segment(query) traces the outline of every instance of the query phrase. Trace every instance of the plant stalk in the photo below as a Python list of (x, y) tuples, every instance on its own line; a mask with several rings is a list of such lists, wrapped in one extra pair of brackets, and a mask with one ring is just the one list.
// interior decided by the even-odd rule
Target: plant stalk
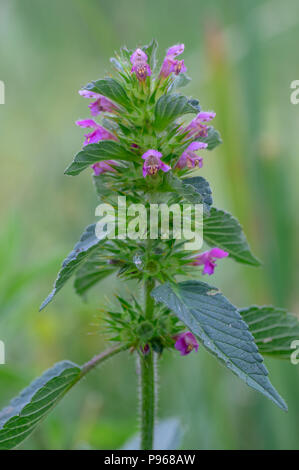
[[(154, 353), (151, 349), (145, 354), (141, 355), (140, 363), (141, 367), (141, 450), (152, 450), (154, 441), (155, 408), (155, 376)], [(153, 280), (149, 279), (145, 283), (145, 315), (146, 319), (151, 320), (154, 312), (154, 300), (150, 295), (155, 284)]]

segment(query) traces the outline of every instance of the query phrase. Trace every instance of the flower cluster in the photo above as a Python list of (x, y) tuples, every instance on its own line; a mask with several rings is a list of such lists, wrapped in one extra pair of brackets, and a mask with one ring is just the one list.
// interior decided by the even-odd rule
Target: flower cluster
[[(187, 70), (183, 59), (177, 59), (184, 51), (184, 44), (177, 44), (168, 49), (159, 72), (155, 76), (155, 67), (150, 48), (138, 48), (134, 51), (126, 51), (122, 57), (118, 57), (117, 70), (126, 90), (125, 95), (118, 100), (116, 87), (112, 93), (101, 92), (101, 87), (91, 84), (85, 89), (78, 91), (81, 96), (92, 100), (88, 106), (92, 117), (101, 119), (101, 124), (92, 119), (79, 120), (75, 123), (82, 128), (91, 128), (91, 132), (85, 135), (84, 147), (104, 141), (113, 141), (125, 146), (132, 156), (132, 163), (122, 161), (121, 166), (111, 153), (112, 159), (100, 160), (91, 165), (96, 177), (106, 173), (117, 186), (117, 191), (122, 187), (122, 193), (129, 193), (133, 184), (135, 193), (140, 195), (142, 201), (142, 193), (161, 190), (165, 184), (169, 185), (168, 173), (180, 178), (203, 166), (203, 157), (196, 152), (209, 149), (210, 135), (210, 121), (215, 118), (215, 112), (205, 112), (195, 107), (196, 117), (187, 123), (179, 121), (174, 128), (163, 127), (163, 122), (154, 133), (152, 132), (157, 116), (156, 104), (169, 96), (168, 92), (178, 74), (184, 74)], [(210, 250), (193, 256), (191, 260), (181, 257), (178, 263), (178, 253), (174, 259), (169, 253), (170, 264), (159, 262), (160, 255), (144, 264), (144, 272), (159, 273), (163, 279), (176, 274), (181, 268), (191, 266), (203, 266), (203, 274), (213, 275), (216, 264), (215, 260), (229, 256), (224, 250), (215, 247)], [(198, 351), (198, 344), (192, 332), (184, 332), (176, 335), (169, 330), (169, 337), (173, 338), (173, 346), (183, 355), (187, 355), (193, 350)], [(122, 267), (122, 275), (141, 276), (140, 269), (133, 269), (131, 263)], [(147, 354), (149, 350), (149, 342), (139, 346), (142, 353)], [(117, 259), (110, 259), (112, 265), (123, 264)], [(166, 129), (169, 133), (165, 140)], [(131, 104), (126, 103), (127, 97)], [(193, 105), (190, 101), (191, 112)]]

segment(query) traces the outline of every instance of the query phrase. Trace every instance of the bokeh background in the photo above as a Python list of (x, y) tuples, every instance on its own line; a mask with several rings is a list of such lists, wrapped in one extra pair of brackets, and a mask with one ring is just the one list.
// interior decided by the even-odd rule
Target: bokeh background
[[(185, 43), (185, 63), (193, 80), (186, 92), (199, 98), (203, 108), (217, 111), (215, 125), (221, 132), (224, 144), (208, 155), (201, 173), (211, 181), (216, 206), (232, 211), (242, 223), (255, 253), (264, 263), (263, 269), (250, 268), (227, 261), (220, 262), (213, 280), (237, 306), (272, 304), (298, 312), (298, 233), (299, 107), (290, 103), (290, 83), (299, 77), (298, 49), (299, 7), (297, 0), (228, 0), (162, 0), (25, 0), (0, 0), (0, 78), (6, 84), (6, 104), (0, 106), (1, 199), (0, 256), (0, 339), (5, 341), (7, 365), (0, 367), (0, 407), (4, 405), (36, 376), (59, 360), (70, 359), (80, 364), (105, 347), (101, 331), (100, 310), (119, 288), (119, 282), (109, 279), (93, 290), (85, 303), (75, 297), (70, 283), (42, 313), (38, 313), (39, 304), (48, 293), (62, 261), (79, 237), (84, 227), (94, 220), (94, 211), (97, 202), (88, 171), (76, 178), (63, 176), (63, 171), (82, 144), (82, 131), (75, 126), (74, 120), (88, 116), (87, 101), (79, 97), (77, 90), (92, 79), (100, 78), (110, 71), (109, 57), (124, 44), (131, 48), (156, 38), (160, 45), (160, 59), (168, 47), (178, 42)], [(182, 449), (299, 449), (299, 366), (266, 359), (273, 383), (289, 404), (287, 414), (250, 389), (221, 366), (201, 348), (199, 353), (181, 359), (176, 352), (165, 354), (160, 365), (160, 384), (159, 417), (177, 416), (181, 421), (184, 434)], [(38, 449), (119, 448), (137, 429), (137, 397), (134, 359), (124, 354), (93, 373), (68, 396), (21, 448)]]

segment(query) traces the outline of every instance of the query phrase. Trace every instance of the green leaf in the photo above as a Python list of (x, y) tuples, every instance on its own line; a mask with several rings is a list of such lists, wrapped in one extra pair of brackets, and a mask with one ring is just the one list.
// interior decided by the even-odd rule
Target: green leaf
[(198, 108), (199, 109), (197, 100), (188, 100), (185, 96), (177, 94), (168, 94), (160, 97), (157, 102), (155, 108), (155, 121), (154, 125), (159, 131), (163, 130), (173, 121), (179, 117), (186, 114), (191, 113), (199, 113)]
[(124, 72), (124, 69), (120, 62), (115, 58), (113, 56), (111, 59), (110, 57), (110, 62), (114, 67), (117, 70), (122, 73)]
[(208, 130), (208, 134), (207, 137), (201, 137), (197, 140), (201, 140), (200, 141), (208, 144), (207, 150), (212, 150), (223, 142), (222, 141), (219, 131), (216, 130), (213, 126), (209, 126)]
[(125, 107), (126, 108), (130, 108), (130, 103), (125, 90), (117, 81), (112, 78), (105, 78), (107, 79), (102, 79), (94, 81), (86, 85), (84, 89), (100, 94)]
[(120, 144), (111, 140), (107, 140), (97, 143), (88, 145), (83, 148), (75, 157), (73, 161), (65, 171), (65, 174), (73, 176), (77, 175), (83, 171), (86, 168), (95, 163), (99, 161), (111, 159), (115, 160), (136, 161), (137, 159), (136, 155), (128, 151)]
[(205, 213), (208, 213), (211, 205), (213, 204), (212, 197), (212, 193), (208, 182), (202, 177), (196, 177), (181, 179), (175, 176), (170, 172), (167, 176), (167, 182), (172, 190), (178, 194), (184, 199), (192, 204), (203, 204)]
[(80, 268), (76, 273), (76, 279), (75, 277), (74, 287), (78, 295), (82, 295), (86, 293), (90, 288), (102, 280), (110, 275), (115, 271), (115, 267), (111, 265), (104, 264), (102, 259), (100, 259), (98, 252), (94, 252), (88, 259)]
[(270, 306), (252, 306), (239, 311), (243, 319), (248, 325), (251, 332), (255, 339), (255, 341), (261, 354), (268, 355), (281, 359), (289, 359), (293, 351), (291, 344), (293, 340), (299, 340), (299, 322), (296, 316), (286, 312), (286, 310)]
[(57, 364), (46, 372), (28, 387), (16, 398), (11, 401), (8, 407), (4, 408), (0, 413), (0, 450), (6, 450), (13, 449), (25, 440), (35, 429), (38, 425), (58, 403), (68, 391), (80, 378), (81, 368), (72, 362), (64, 361)]
[(248, 243), (239, 222), (230, 214), (222, 210), (212, 207), (210, 211), (210, 215), (204, 218), (204, 230), (203, 228), (204, 239), (211, 247), (218, 247), (228, 252), (230, 256), (238, 262), (254, 266), (260, 266), (260, 261), (254, 257), (250, 250)]
[(196, 199), (199, 194), (201, 198), (206, 210), (208, 213), (213, 202), (212, 197), (212, 192), (208, 182), (202, 177), (199, 176), (195, 177), (185, 178), (181, 180), (183, 184), (185, 193), (186, 195), (186, 199), (190, 202), (196, 204)]
[(271, 384), (268, 378), (268, 371), (262, 363), (263, 359), (246, 324), (237, 309), (216, 289), (201, 281), (186, 281), (175, 285), (165, 284), (155, 288), (152, 294), (156, 301), (161, 302), (174, 312), (178, 317), (199, 339), (208, 351), (213, 354), (233, 372), (243, 380), (246, 384), (265, 395), (281, 408), (287, 410), (286, 404)]
[(168, 92), (174, 92), (179, 88), (181, 88), (186, 86), (190, 83), (191, 79), (190, 77), (183, 73), (178, 74), (180, 75), (175, 75), (171, 84), (170, 85), (168, 89)]
[(152, 71), (154, 71), (157, 63), (156, 56), (158, 45), (158, 44), (156, 40), (152, 40), (150, 44), (147, 46), (143, 46), (142, 49), (147, 55), (148, 57), (148, 62), (150, 66)]
[(54, 284), (54, 287), (52, 291), (41, 305), (40, 310), (46, 307), (48, 304), (67, 281), (75, 272), (82, 264), (82, 262), (87, 260), (87, 259), (100, 245), (103, 241), (96, 237), (95, 232), (95, 224), (91, 224), (93, 225), (88, 226), (82, 236), (79, 242), (77, 243), (72, 251), (64, 261), (62, 267)]

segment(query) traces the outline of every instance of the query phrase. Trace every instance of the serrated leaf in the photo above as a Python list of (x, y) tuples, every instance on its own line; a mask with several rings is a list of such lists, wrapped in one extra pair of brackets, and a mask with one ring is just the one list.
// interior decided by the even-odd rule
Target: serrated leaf
[(88, 259), (79, 269), (76, 273), (76, 277), (74, 283), (74, 287), (78, 295), (83, 295), (92, 287), (96, 284), (110, 275), (115, 271), (115, 267), (112, 265), (103, 264), (103, 261), (99, 259), (98, 253), (92, 253)]
[[(186, 192), (186, 197), (190, 203), (196, 203), (196, 196), (200, 195), (207, 212), (209, 212), (210, 208), (213, 203), (212, 196), (212, 192), (208, 182), (202, 177), (198, 176), (194, 177), (185, 178), (181, 180), (184, 186)], [(196, 194), (193, 193), (194, 190)], [(187, 194), (189, 192), (189, 197)], [(192, 189), (191, 191), (190, 186)]]
[(172, 82), (169, 87), (167, 91), (172, 93), (174, 92), (179, 88), (185, 87), (186, 86), (190, 83), (191, 79), (190, 77), (183, 73), (178, 74), (180, 75), (175, 75)]
[(289, 359), (294, 350), (290, 347), (293, 340), (299, 340), (299, 322), (296, 316), (286, 312), (286, 310), (270, 306), (252, 306), (239, 311), (243, 319), (248, 325), (251, 332), (255, 339), (255, 341), (261, 354), (268, 355), (281, 359)]
[(111, 140), (106, 140), (98, 143), (86, 145), (75, 157), (73, 161), (68, 167), (65, 171), (65, 174), (73, 176), (77, 175), (85, 169), (91, 165), (97, 162), (105, 160), (113, 160), (136, 161), (137, 159), (136, 155), (128, 151), (120, 144)]
[(88, 226), (82, 236), (79, 242), (77, 243), (72, 251), (64, 261), (62, 267), (54, 284), (54, 287), (52, 291), (41, 305), (40, 310), (46, 307), (48, 304), (67, 281), (90, 255), (98, 248), (103, 241), (96, 237), (95, 232), (95, 228), (96, 224), (91, 224), (93, 225)]
[(168, 94), (160, 97), (157, 102), (155, 108), (155, 120), (154, 124), (157, 129), (161, 131), (165, 129), (169, 124), (179, 117), (186, 114), (193, 113), (198, 113), (198, 101), (196, 105), (194, 101), (189, 99), (182, 95), (176, 94)]
[(142, 49), (147, 55), (148, 57), (148, 62), (150, 66), (152, 71), (154, 71), (156, 66), (156, 54), (158, 46), (158, 44), (156, 40), (152, 40), (150, 44), (146, 46), (143, 46)]
[(181, 179), (175, 176), (171, 172), (167, 176), (167, 182), (172, 190), (178, 194), (184, 199), (192, 204), (203, 204), (205, 213), (209, 213), (209, 209), (213, 202), (212, 199), (212, 193), (208, 182), (202, 177), (196, 177)]
[(168, 283), (155, 288), (152, 294), (156, 301), (164, 303), (169, 309), (173, 310), (178, 317), (199, 339), (205, 348), (214, 355), (233, 372), (243, 380), (246, 384), (265, 395), (281, 408), (287, 410), (286, 404), (271, 384), (268, 378), (268, 372), (263, 363), (263, 359), (246, 324), (238, 311), (217, 289), (199, 281), (187, 281), (172, 285)]
[(213, 126), (209, 126), (208, 130), (208, 134), (207, 137), (201, 137), (197, 140), (201, 140), (200, 141), (208, 144), (207, 150), (212, 150), (223, 142), (222, 141), (219, 131), (216, 130)]
[(239, 222), (230, 214), (222, 210), (212, 207), (210, 211), (210, 215), (204, 218), (204, 227), (203, 231), (204, 239), (211, 247), (218, 247), (228, 252), (230, 256), (238, 262), (254, 266), (260, 266), (260, 262), (251, 252), (247, 241)]
[(130, 103), (125, 90), (117, 81), (112, 78), (105, 78), (107, 79), (102, 79), (94, 81), (86, 85), (84, 89), (100, 94), (123, 106), (128, 109), (130, 107)]
[(35, 429), (39, 424), (58, 403), (71, 387), (80, 380), (81, 368), (77, 365), (68, 361), (63, 361), (54, 366), (37, 379), (16, 398), (11, 401), (9, 405), (0, 412), (0, 450), (6, 450), (13, 449), (25, 440)]

